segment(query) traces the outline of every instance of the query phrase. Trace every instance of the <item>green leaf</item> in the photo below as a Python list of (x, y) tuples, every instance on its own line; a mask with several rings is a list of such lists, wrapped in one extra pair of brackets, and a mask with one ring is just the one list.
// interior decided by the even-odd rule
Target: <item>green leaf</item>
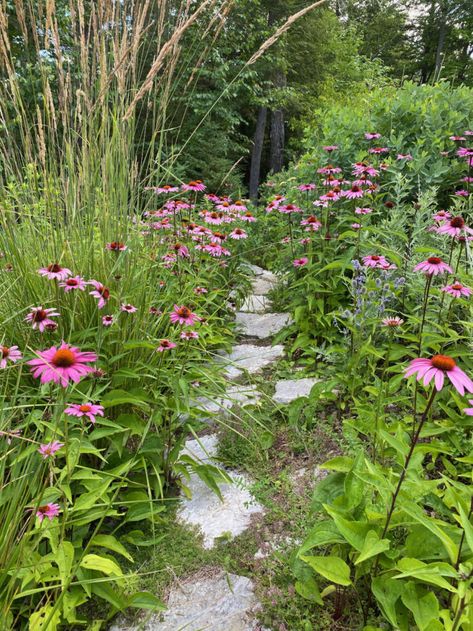
[(465, 538), (469, 547), (471, 552), (473, 553), (473, 527), (465, 511), (460, 503), (459, 503), (457, 507), (459, 512), (461, 525), (465, 533)]
[(380, 607), (384, 615), (387, 619), (395, 628), (399, 628), (396, 611), (396, 603), (402, 594), (403, 588), (402, 584), (395, 581), (390, 577), (386, 576), (377, 576), (372, 581), (372, 591), (377, 600)]
[(149, 406), (147, 402), (138, 396), (124, 390), (116, 389), (112, 390), (105, 395), (102, 400), (102, 404), (106, 409), (112, 407), (119, 405), (127, 404), (136, 405), (136, 406), (148, 408)]
[(58, 547), (55, 557), (56, 563), (59, 569), (59, 574), (62, 586), (65, 587), (66, 583), (71, 577), (71, 573), (74, 557), (74, 546), (68, 541), (64, 540)]
[(149, 592), (144, 591), (142, 592), (138, 592), (134, 594), (128, 599), (127, 606), (136, 608), (152, 610), (165, 610), (166, 608), (165, 604), (157, 598), (153, 594)]
[(300, 556), (302, 560), (310, 565), (310, 567), (330, 581), (340, 585), (346, 586), (351, 585), (350, 574), (350, 568), (341, 558), (333, 556)]
[(127, 604), (127, 600), (120, 594), (116, 590), (112, 588), (110, 584), (106, 582), (97, 582), (91, 584), (91, 590), (95, 595), (109, 603), (117, 610), (122, 610), (126, 608)]
[(341, 472), (346, 473), (352, 469), (353, 463), (353, 459), (349, 457), (345, 456), (338, 456), (323, 463), (320, 468), (323, 469), (327, 469)]
[(111, 550), (123, 556), (131, 562), (133, 562), (133, 559), (124, 546), (112, 535), (98, 534), (90, 540), (90, 545), (95, 546), (103, 547)]
[(324, 504), (330, 504), (338, 497), (344, 493), (344, 486), (345, 474), (338, 472), (329, 475), (319, 482), (316, 486), (313, 494), (311, 507), (313, 511), (318, 511), (322, 510)]
[(344, 518), (335, 510), (328, 506), (324, 505), (324, 507), (327, 512), (333, 519), (339, 531), (348, 543), (357, 550), (361, 552), (363, 548), (367, 534), (371, 527), (368, 522), (355, 521), (351, 521)]
[(355, 562), (355, 566), (356, 565), (385, 551), (390, 548), (390, 541), (387, 539), (379, 539), (378, 534), (374, 530), (370, 530), (367, 534), (361, 551), (359, 556)]
[(412, 502), (408, 502), (403, 500), (400, 507), (410, 516), (423, 525), (435, 535), (436, 535), (444, 546), (449, 556), (451, 562), (455, 564), (458, 554), (458, 547), (450, 537), (446, 533), (441, 526), (445, 524), (440, 520), (431, 518), (426, 515), (425, 514), (422, 509)]
[(398, 562), (396, 567), (401, 573), (393, 578), (400, 579), (408, 577), (412, 577), (424, 582), (438, 586), (454, 593), (455, 589), (444, 577), (456, 579), (458, 574), (453, 567), (446, 563), (436, 563), (426, 564), (414, 558), (403, 558)]
[(308, 577), (303, 580), (296, 581), (295, 585), (295, 589), (297, 593), (307, 600), (308, 600), (317, 604), (322, 605), (324, 604), (319, 591), (317, 583), (313, 577)]
[(412, 612), (415, 621), (420, 631), (424, 631), (429, 625), (431, 621), (437, 619), (439, 615), (439, 604), (437, 599), (432, 591), (428, 592), (423, 588), (415, 583), (411, 581), (403, 584), (403, 592), (401, 596), (402, 601), (407, 608)]
[(60, 623), (61, 615), (59, 608), (54, 611), (54, 606), (50, 604), (46, 604), (37, 611), (29, 616), (29, 631), (56, 631)]
[(345, 541), (333, 521), (326, 520), (318, 523), (311, 530), (299, 549), (299, 554), (303, 554), (314, 547), (337, 543), (344, 543)]
[(88, 554), (81, 560), (80, 566), (90, 570), (94, 570), (99, 571), (107, 575), (123, 576), (122, 572), (120, 568), (116, 562), (110, 559), (94, 554)]

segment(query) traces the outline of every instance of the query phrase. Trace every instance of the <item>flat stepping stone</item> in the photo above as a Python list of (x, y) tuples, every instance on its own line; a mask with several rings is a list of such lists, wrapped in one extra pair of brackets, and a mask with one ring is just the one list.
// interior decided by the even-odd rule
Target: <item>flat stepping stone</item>
[[(192, 473), (189, 480), (185, 482), (192, 496), (183, 500), (177, 512), (177, 516), (180, 521), (198, 527), (203, 535), (203, 547), (209, 549), (213, 547), (217, 538), (228, 535), (232, 538), (240, 534), (249, 527), (253, 513), (262, 513), (263, 507), (257, 503), (249, 490), (249, 481), (244, 475), (230, 471), (222, 470), (222, 480), (217, 482), (221, 493), (222, 499), (211, 489), (201, 479), (197, 474)], [(219, 465), (213, 461), (218, 447), (218, 438), (216, 434), (211, 434), (200, 438), (186, 441), (183, 453), (205, 464)], [(232, 481), (225, 481), (228, 477)]]
[(254, 593), (254, 587), (252, 582), (249, 578), (233, 574), (229, 574), (219, 570), (215, 571), (209, 568), (209, 572), (214, 571), (214, 576), (202, 577), (202, 572), (176, 584), (172, 587), (168, 598), (168, 608), (163, 614), (155, 614), (139, 626), (113, 626), (110, 631), (197, 631), (256, 631), (258, 627), (252, 616), (252, 611), (258, 607), (258, 602)]
[(269, 300), (265, 295), (250, 294), (245, 300), (239, 309), (243, 312), (260, 313), (264, 312), (269, 308), (270, 304)]
[(217, 362), (225, 364), (225, 376), (229, 379), (235, 379), (239, 377), (246, 371), (253, 374), (258, 372), (284, 355), (284, 347), (281, 345), (262, 347), (251, 344), (241, 344), (234, 347), (230, 353), (217, 358)]
[(237, 312), (235, 321), (242, 335), (249, 337), (255, 337), (260, 339), (264, 339), (273, 336), (284, 328), (291, 321), (291, 317), (289, 313), (271, 313), (261, 314)]
[[(244, 407), (248, 405), (256, 405), (261, 398), (261, 394), (256, 385), (239, 385), (229, 387), (223, 395), (219, 395), (214, 398), (210, 398), (205, 396), (199, 397), (191, 402), (191, 407), (198, 409), (211, 414), (216, 414), (220, 413), (228, 416), (228, 411), (233, 407)], [(211, 421), (212, 417), (207, 420)]]
[(312, 388), (316, 383), (320, 382), (320, 379), (314, 378), (300, 378), (302, 379), (288, 380), (281, 380), (275, 383), (275, 392), (272, 399), (277, 403), (284, 404), (290, 403), (292, 401), (301, 397), (306, 397), (309, 395)]
[(266, 295), (276, 287), (277, 281), (276, 276), (274, 279), (265, 277), (266, 276), (262, 276), (254, 279), (252, 282), (253, 293), (257, 295)]

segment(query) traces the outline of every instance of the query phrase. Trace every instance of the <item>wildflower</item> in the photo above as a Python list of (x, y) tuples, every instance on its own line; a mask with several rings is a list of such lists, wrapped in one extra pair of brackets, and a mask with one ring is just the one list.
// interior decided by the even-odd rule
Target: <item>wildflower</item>
[(235, 211), (239, 211), (243, 212), (248, 210), (245, 204), (240, 200), (237, 200), (230, 205), (230, 210)]
[(305, 230), (308, 231), (317, 231), (322, 225), (321, 223), (316, 216), (312, 215), (304, 219), (300, 222), (300, 225), (305, 226), (306, 226)]
[(352, 229), (353, 229), (357, 230), (362, 228), (362, 225), (358, 223), (357, 224), (356, 222), (351, 224)]
[(49, 318), (61, 315), (52, 308), (44, 309), (40, 306), (32, 309), (30, 313), (26, 316), (25, 320), (32, 324), (32, 329), (39, 329), (40, 333), (44, 331), (47, 325), (55, 325), (55, 322)]
[(182, 331), (180, 335), (180, 338), (185, 340), (196, 339), (200, 336), (199, 335), (196, 331), (191, 330), (189, 331)]
[(41, 523), (46, 516), (50, 521), (51, 521), (60, 514), (60, 506), (55, 503), (49, 503), (43, 506), (39, 506), (36, 512), (36, 515)]
[(454, 195), (461, 197), (467, 197), (469, 196), (469, 192), (468, 191), (464, 189), (462, 189), (455, 191)]
[(170, 319), (172, 323), (177, 323), (183, 325), (190, 326), (194, 324), (198, 320), (198, 316), (194, 313), (186, 306), (179, 306), (175, 304), (174, 309), (170, 314)]
[(443, 210), (439, 210), (434, 216), (433, 214), (433, 219), (438, 222), (444, 221), (451, 218), (451, 214), (447, 211)]
[(452, 284), (444, 287), (441, 290), (456, 298), (463, 296), (468, 297), (473, 293), (471, 289), (461, 284), (461, 283), (456, 282)]
[(72, 416), (81, 417), (86, 416), (93, 425), (96, 421), (96, 416), (104, 416), (104, 407), (101, 405), (89, 403), (83, 404), (70, 404), (64, 411), (65, 414)]
[(242, 221), (251, 222), (255, 222), (256, 220), (256, 218), (248, 211), (246, 212), (240, 216), (240, 218)]
[[(336, 201), (340, 198), (340, 196), (335, 190), (331, 190), (329, 191), (323, 195), (321, 195), (319, 199), (321, 202), (325, 202)], [(318, 205), (315, 201), (314, 203), (313, 201), (314, 205)]]
[(200, 192), (205, 191), (206, 187), (201, 180), (194, 180), (196, 181), (192, 181), (187, 184), (182, 184), (180, 188), (184, 191), (191, 191)]
[(348, 198), (349, 199), (354, 199), (363, 197), (364, 193), (364, 192), (359, 186), (353, 185), (349, 190), (341, 192), (343, 196)]
[(114, 322), (114, 317), (111, 315), (104, 315), (102, 318), (102, 324), (107, 327), (112, 325)]
[(326, 175), (340, 173), (343, 171), (340, 167), (336, 167), (329, 164), (328, 166), (322, 167), (318, 169), (317, 170), (318, 173)]
[(406, 154), (398, 153), (396, 159), (399, 160), (404, 160), (408, 161), (413, 160), (413, 158), (411, 154)]
[(368, 152), (372, 154), (378, 155), (389, 152), (389, 149), (385, 147), (373, 147), (369, 149)]
[(59, 264), (55, 263), (47, 266), (48, 267), (40, 268), (38, 271), (39, 274), (51, 280), (58, 280), (62, 281), (72, 274), (70, 269), (61, 267)]
[(202, 247), (202, 249), (213, 257), (228, 256), (230, 255), (230, 252), (219, 244), (214, 241)]
[(322, 147), (323, 150), (329, 153), (334, 151), (338, 149), (338, 146), (336, 145), (328, 145)]
[(456, 364), (455, 360), (449, 356), (438, 354), (429, 359), (427, 358), (419, 358), (411, 361), (404, 375), (407, 378), (417, 373), (417, 382), (423, 378), (423, 383), (426, 387), (433, 378), (437, 392), (441, 390), (444, 384), (444, 379), (446, 375), (460, 395), (464, 396), (465, 388), (469, 393), (473, 392), (473, 382)]
[[(469, 416), (473, 416), (473, 407), (469, 408), (466, 408), (463, 410), (465, 414)], [(469, 400), (469, 404), (473, 406), (473, 400)]]
[(134, 306), (130, 304), (123, 304), (122, 302), (120, 309), (123, 312), (130, 313), (134, 313), (137, 311), (137, 307)]
[(377, 132), (366, 132), (364, 135), (366, 140), (379, 139), (381, 136), (381, 134)]
[(446, 272), (453, 273), (452, 268), (438, 257), (433, 256), (422, 262), (418, 264), (414, 267), (414, 271), (421, 271), (427, 274), (437, 275)]
[(194, 288), (194, 293), (198, 295), (200, 295), (208, 293), (208, 291), (206, 288), (198, 286), (199, 287)]
[(463, 136), (453, 135), (448, 138), (451, 140), (457, 142), (465, 141), (467, 139)]
[(96, 288), (92, 291), (88, 293), (92, 296), (98, 299), (98, 308), (102, 309), (110, 298), (110, 290), (105, 286), (101, 283), (95, 280), (90, 280), (89, 284)]
[(457, 155), (460, 157), (472, 157), (473, 155), (473, 148), (461, 147), (457, 150)]
[(109, 243), (106, 244), (106, 249), (117, 252), (123, 251), (127, 251), (127, 247), (123, 242), (119, 242), (116, 241)]
[(372, 212), (373, 212), (371, 208), (366, 207), (362, 208), (358, 207), (356, 208), (355, 209), (355, 214), (362, 215), (366, 215), (371, 213)]
[(63, 282), (59, 282), (59, 286), (63, 288), (66, 293), (77, 289), (83, 291), (86, 289), (86, 283), (84, 279), (79, 276), (68, 278)]
[(79, 382), (81, 377), (95, 370), (86, 364), (97, 360), (97, 354), (90, 352), (82, 352), (77, 348), (63, 342), (60, 347), (53, 346), (49, 349), (44, 351), (36, 351), (38, 357), (26, 362), (32, 367), (31, 370), (34, 378), (40, 377), (41, 383), (53, 382), (59, 384), (63, 387), (67, 387), (70, 380), (75, 383)]
[(14, 363), (22, 358), (22, 353), (18, 350), (18, 346), (13, 346), (9, 347), (5, 346), (0, 346), (0, 369), (5, 369), (9, 360)]
[(313, 183), (308, 183), (310, 184), (302, 184), (297, 187), (299, 191), (310, 191), (315, 189), (316, 187), (317, 186)]
[(162, 315), (163, 312), (158, 308), (154, 306), (151, 306), (149, 309), (149, 313), (152, 315), (158, 316)]
[(166, 185), (168, 184), (165, 185), (153, 188), (153, 190), (158, 194), (167, 194), (176, 192), (180, 191), (178, 186)]
[(177, 242), (171, 248), (176, 255), (180, 257), (186, 258), (190, 256), (188, 248), (184, 245), (180, 244), (182, 243)]
[(38, 451), (43, 457), (43, 459), (47, 459), (48, 457), (55, 456), (53, 455), (65, 445), (56, 440), (52, 441), (52, 442), (44, 444), (40, 444)]
[(466, 227), (464, 219), (460, 216), (457, 216), (450, 219), (435, 230), (439, 234), (446, 234), (455, 237), (460, 235), (464, 231), (473, 234), (473, 230), (467, 227)]
[(296, 267), (300, 267), (305, 266), (308, 262), (308, 258), (306, 257), (300, 257), (302, 258), (295, 259), (293, 262), (293, 266)]
[(239, 239), (244, 239), (248, 237), (247, 233), (243, 230), (239, 228), (234, 229), (229, 235), (230, 238), (238, 240)]
[(363, 262), (365, 267), (380, 268), (385, 268), (390, 265), (387, 260), (384, 256), (376, 255), (370, 255), (363, 257)]
[(401, 326), (404, 322), (405, 321), (401, 318), (396, 316), (397, 317), (389, 317), (382, 320), (382, 324), (387, 327), (394, 328)]
[(159, 346), (157, 347), (156, 351), (159, 352), (163, 352), (167, 350), (170, 350), (176, 347), (176, 344), (166, 339), (162, 339)]

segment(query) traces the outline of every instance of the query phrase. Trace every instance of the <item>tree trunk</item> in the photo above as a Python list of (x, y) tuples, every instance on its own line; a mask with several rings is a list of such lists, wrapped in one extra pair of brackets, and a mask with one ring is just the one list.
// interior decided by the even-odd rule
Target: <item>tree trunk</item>
[[(284, 125), (284, 112), (282, 108), (277, 109), (272, 111), (271, 116), (270, 143), (270, 169), (273, 173), (277, 173), (282, 170), (284, 163), (285, 132)], [(278, 70), (275, 77), (274, 84), (275, 88), (283, 88), (286, 84), (286, 76), (282, 70)]]
[(258, 113), (251, 156), (250, 174), (249, 183), (249, 194), (250, 198), (253, 202), (257, 202), (260, 179), (261, 161), (267, 117), (267, 107), (260, 106)]
[(440, 73), (442, 66), (443, 59), (442, 58), (445, 41), (447, 27), (446, 24), (446, 10), (445, 3), (441, 3), (441, 7), (439, 29), (435, 62), (434, 76), (434, 80), (438, 80), (440, 76)]

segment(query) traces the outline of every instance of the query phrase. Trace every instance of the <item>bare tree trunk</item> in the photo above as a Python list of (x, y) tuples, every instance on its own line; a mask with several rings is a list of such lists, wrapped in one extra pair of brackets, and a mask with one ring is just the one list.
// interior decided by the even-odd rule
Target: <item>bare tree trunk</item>
[[(284, 127), (284, 112), (282, 108), (271, 111), (270, 147), (270, 170), (275, 173), (281, 171), (284, 165), (285, 130)], [(286, 86), (286, 76), (280, 69), (275, 76), (274, 84), (276, 88), (281, 88)]]
[(251, 156), (250, 174), (249, 183), (249, 196), (252, 201), (256, 202), (258, 198), (258, 192), (260, 180), (261, 161), (267, 117), (267, 107), (260, 106), (258, 113)]
[(445, 41), (447, 27), (446, 22), (446, 9), (444, 1), (441, 5), (440, 17), (439, 30), (435, 62), (434, 77), (435, 81), (439, 79), (442, 66), (443, 59), (442, 58)]

